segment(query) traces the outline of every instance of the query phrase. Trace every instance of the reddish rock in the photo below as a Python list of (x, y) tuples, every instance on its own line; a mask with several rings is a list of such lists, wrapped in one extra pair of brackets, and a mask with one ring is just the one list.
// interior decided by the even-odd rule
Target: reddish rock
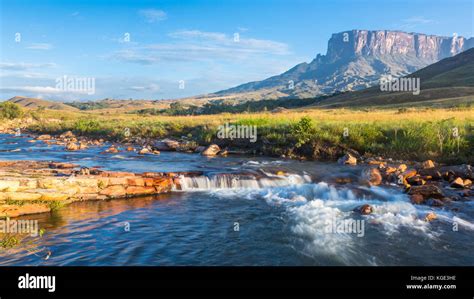
[(414, 204), (423, 204), (425, 200), (423, 196), (424, 195), (418, 194), (413, 194), (411, 195), (410, 196), (410, 201)]
[(126, 189), (121, 185), (116, 185), (112, 186), (109, 186), (99, 192), (100, 195), (105, 195), (110, 198), (114, 198), (125, 197), (127, 193), (126, 194)]
[(427, 169), (434, 168), (435, 166), (434, 162), (430, 160), (426, 160), (428, 161), (424, 161), (421, 166), (423, 169)]
[(464, 182), (462, 178), (459, 177), (455, 179), (451, 182), (451, 187), (458, 188), (464, 188)]
[(38, 140), (50, 140), (52, 139), (51, 135), (45, 134), (43, 135), (41, 135), (36, 138)]
[(156, 189), (154, 187), (136, 186), (128, 186), (126, 189), (126, 193), (128, 196), (132, 196), (147, 195), (156, 193)]
[(135, 178), (128, 178), (127, 180), (127, 184), (131, 186), (144, 186), (145, 184), (145, 182), (143, 178), (137, 177), (133, 177)]
[(370, 185), (375, 186), (380, 185), (382, 181), (382, 177), (379, 170), (376, 168), (368, 168), (370, 169), (365, 169), (362, 173), (362, 177), (369, 182)]
[(401, 164), (398, 166), (398, 170), (401, 172), (405, 172), (407, 170), (407, 166), (405, 164)]
[(424, 220), (428, 222), (430, 222), (437, 219), (437, 217), (435, 213), (431, 212), (430, 212), (425, 216)]
[(403, 172), (402, 173), (401, 175), (406, 179), (410, 178), (416, 175), (417, 173), (417, 171), (413, 169), (409, 169), (411, 170), (407, 170)]
[(356, 211), (363, 215), (367, 215), (373, 213), (373, 207), (367, 204), (365, 204), (361, 206), (357, 208), (356, 207)]
[(445, 197), (442, 191), (438, 186), (430, 184), (424, 184), (426, 185), (416, 186), (412, 186), (407, 194), (412, 195), (417, 194), (422, 195), (424, 199), (433, 198), (437, 199), (441, 199)]

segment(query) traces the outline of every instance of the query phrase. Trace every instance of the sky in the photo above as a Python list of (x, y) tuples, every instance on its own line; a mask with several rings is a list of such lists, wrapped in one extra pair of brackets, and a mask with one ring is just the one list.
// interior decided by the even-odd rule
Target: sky
[(331, 0), (218, 0), (132, 1), (40, 0), (16, 1), (0, 0), (1, 43), (0, 48), (0, 99), (4, 100), (17, 95), (64, 101), (101, 99), (106, 98), (129, 99), (162, 99), (179, 98), (214, 92), (251, 81), (260, 80), (279, 74), (301, 62), (310, 62), (318, 53), (325, 54), (328, 40), (333, 33), (354, 29), (383, 30), (397, 30), (447, 36), (454, 35), (472, 37), (474, 29), (474, 0), (409, 0), (405, 1)]

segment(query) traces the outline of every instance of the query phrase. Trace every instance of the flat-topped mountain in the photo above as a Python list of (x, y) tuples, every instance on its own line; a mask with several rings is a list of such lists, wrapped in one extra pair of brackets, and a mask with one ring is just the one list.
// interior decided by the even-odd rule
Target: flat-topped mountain
[(445, 58), (453, 56), (470, 48), (474, 47), (474, 38), (468, 38), (455, 36), (449, 37), (397, 31), (378, 30), (374, 31), (364, 30), (352, 30), (333, 34), (328, 43), (328, 49), (326, 55), (318, 54), (314, 60), (309, 63), (304, 62), (279, 75), (260, 81), (243, 84), (236, 87), (210, 94), (209, 97), (251, 100), (285, 98), (304, 98), (344, 91), (360, 90), (375, 85), (383, 74), (398, 77), (411, 73)]

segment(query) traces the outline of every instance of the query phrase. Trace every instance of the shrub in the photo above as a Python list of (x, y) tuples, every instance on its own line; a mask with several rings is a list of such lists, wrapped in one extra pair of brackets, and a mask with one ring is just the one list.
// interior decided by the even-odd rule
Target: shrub
[(14, 103), (10, 102), (2, 102), (4, 103), (0, 103), (0, 118), (13, 119), (21, 117), (23, 114), (22, 108), (18, 105)]

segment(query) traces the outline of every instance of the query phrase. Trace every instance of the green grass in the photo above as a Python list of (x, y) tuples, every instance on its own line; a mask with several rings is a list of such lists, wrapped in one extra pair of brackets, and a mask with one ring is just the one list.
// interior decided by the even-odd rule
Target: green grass
[[(53, 122), (47, 110), (42, 120), (33, 123), (29, 128), (32, 132), (58, 134), (71, 130), (76, 134), (116, 141), (124, 140), (128, 137), (124, 133), (129, 130), (131, 138), (137, 137), (154, 139), (167, 137), (180, 138), (184, 136), (202, 145), (216, 142), (221, 146), (230, 146), (251, 149), (270, 155), (307, 156), (308, 147), (324, 146), (351, 148), (363, 153), (403, 159), (421, 160), (434, 159), (440, 162), (457, 163), (472, 163), (474, 148), (474, 109), (470, 107), (457, 107), (452, 109), (433, 109), (427, 108), (354, 110), (344, 109), (321, 109), (293, 110), (281, 113), (226, 114), (191, 116), (140, 116), (127, 114), (103, 115), (95, 113), (64, 113), (59, 121)], [(256, 143), (239, 140), (221, 140), (217, 138), (218, 127), (226, 123), (257, 126), (258, 138)], [(458, 138), (452, 134), (455, 128), (458, 132)]]

